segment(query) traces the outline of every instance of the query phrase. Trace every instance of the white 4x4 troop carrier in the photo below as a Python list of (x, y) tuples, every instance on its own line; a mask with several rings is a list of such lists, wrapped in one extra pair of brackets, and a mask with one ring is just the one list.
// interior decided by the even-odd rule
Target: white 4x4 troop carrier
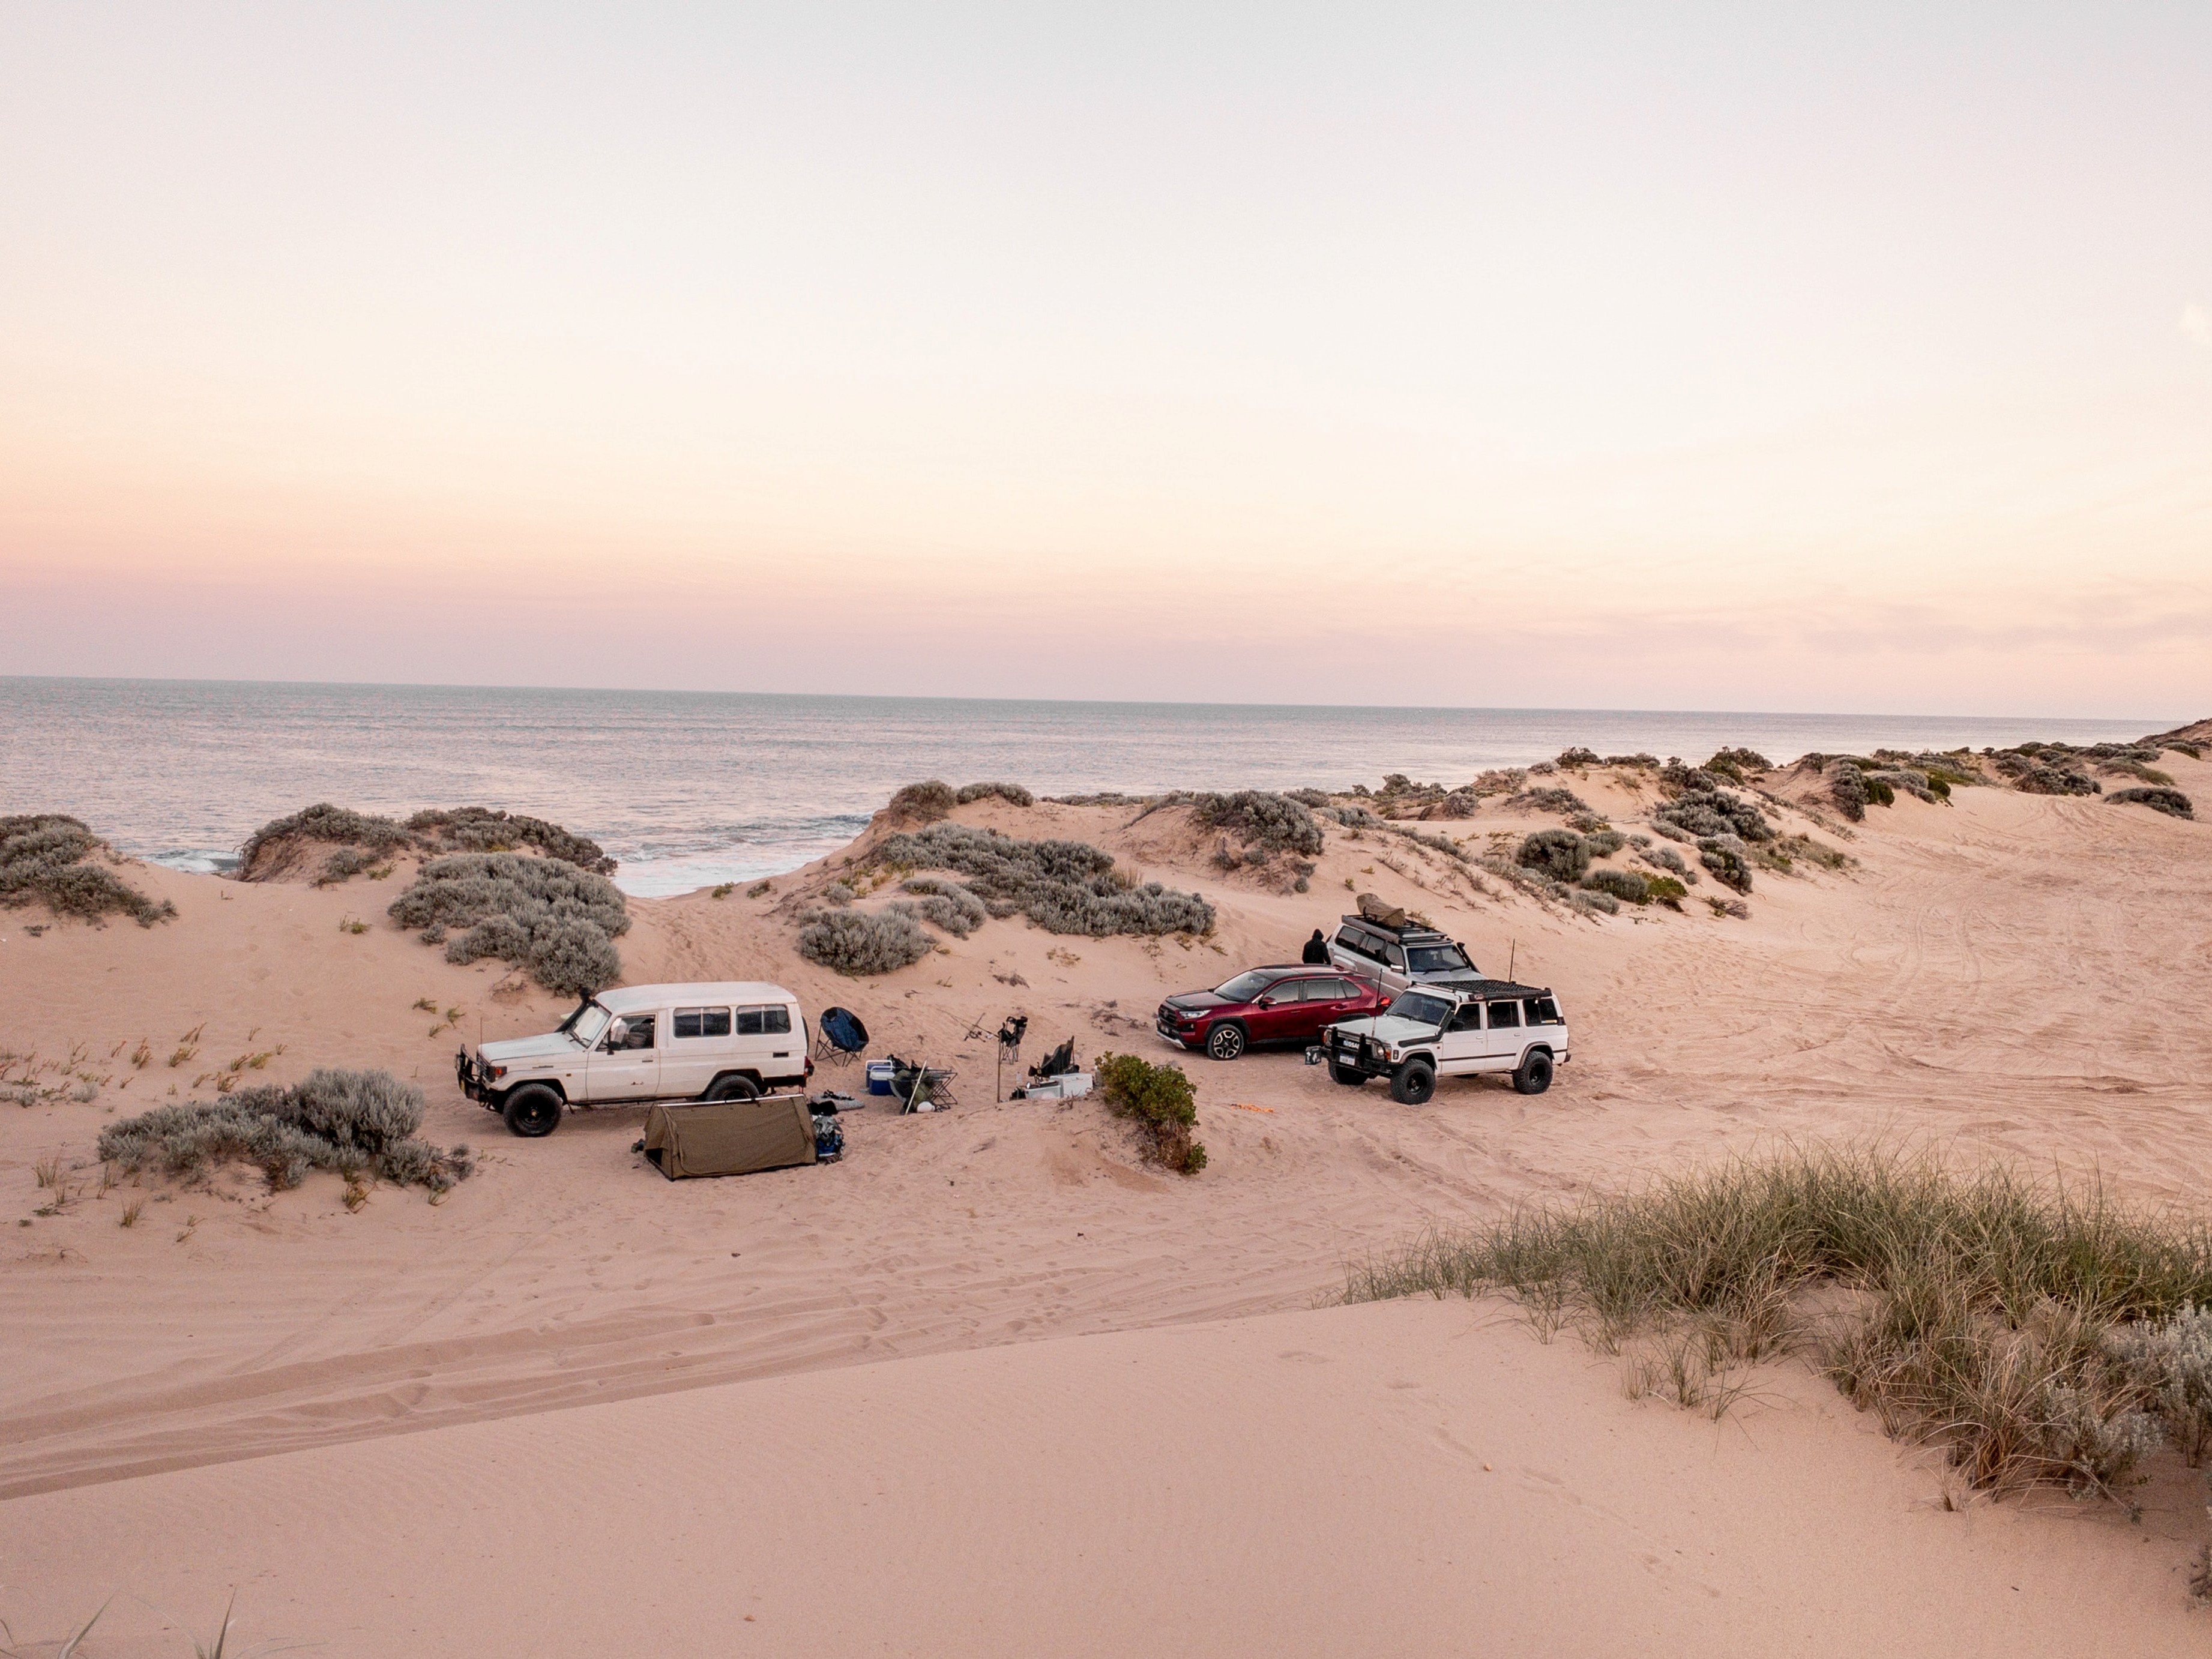
[(1418, 987), (1401, 993), (1381, 1015), (1334, 1024), (1323, 1030), (1318, 1050), (1335, 1083), (1356, 1087), (1375, 1076), (1389, 1077), (1393, 1099), (1418, 1106), (1431, 1098), (1438, 1075), (1510, 1073), (1514, 1088), (1522, 1094), (1537, 1095), (1549, 1088), (1556, 1066), (1570, 1060), (1568, 1027), (1551, 989), (1484, 979), (1471, 985)]
[(780, 986), (760, 981), (636, 986), (608, 990), (584, 1000), (551, 1034), (480, 1044), (473, 1054), (465, 1045), (456, 1057), (457, 1077), (464, 1094), (501, 1114), (512, 1133), (529, 1138), (552, 1133), (567, 1109), (670, 1099), (717, 1100), (755, 1098), (775, 1087), (801, 1087), (812, 1069), (805, 1018), (796, 996)]

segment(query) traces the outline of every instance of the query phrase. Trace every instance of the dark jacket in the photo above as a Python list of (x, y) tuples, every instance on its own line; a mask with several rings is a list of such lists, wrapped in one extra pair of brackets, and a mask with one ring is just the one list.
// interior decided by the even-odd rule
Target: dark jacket
[(1305, 945), (1303, 951), (1302, 962), (1306, 964), (1327, 965), (1329, 961), (1328, 948), (1322, 932), (1316, 928), (1312, 937)]

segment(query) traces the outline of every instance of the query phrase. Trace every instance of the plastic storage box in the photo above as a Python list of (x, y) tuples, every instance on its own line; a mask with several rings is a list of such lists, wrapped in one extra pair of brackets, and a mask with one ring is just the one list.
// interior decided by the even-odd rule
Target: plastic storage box
[(891, 1061), (885, 1060), (866, 1062), (866, 1078), (868, 1092), (875, 1096), (890, 1096), (892, 1091), (891, 1086), (894, 1067)]

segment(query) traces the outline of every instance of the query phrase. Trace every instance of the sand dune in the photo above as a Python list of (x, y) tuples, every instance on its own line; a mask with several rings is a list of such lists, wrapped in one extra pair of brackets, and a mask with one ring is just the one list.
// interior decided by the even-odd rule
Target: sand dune
[[(386, 1065), (429, 1091), (432, 1137), (484, 1146), (485, 1169), (440, 1206), (385, 1188), (354, 1215), (332, 1177), (277, 1195), (240, 1175), (216, 1193), (117, 1188), (16, 1228), (0, 1261), (0, 1578), (70, 1607), (119, 1583), (157, 1600), (220, 1582), (264, 1585), (271, 1626), (359, 1651), (483, 1652), (526, 1616), (535, 1651), (580, 1651), (644, 1632), (669, 1651), (718, 1650), (769, 1620), (775, 1650), (1393, 1651), (1529, 1647), (1751, 1650), (1752, 1608), (1776, 1648), (1840, 1652), (1911, 1644), (2011, 1652), (2108, 1619), (2153, 1620), (2113, 1651), (2168, 1650), (2200, 1502), (2183, 1484), (2154, 1489), (2148, 1531), (2012, 1510), (1929, 1510), (1940, 1480), (1814, 1382), (1777, 1371), (1777, 1403), (1738, 1433), (1623, 1399), (1607, 1364), (1453, 1309), (1314, 1310), (1352, 1260), (1420, 1229), (1785, 1136), (1925, 1135), (2100, 1175), (2132, 1196), (2196, 1200), (2212, 1167), (2201, 1127), (2212, 1066), (2212, 829), (2100, 801), (1960, 789), (1948, 808), (1900, 799), (1850, 838), (1850, 872), (1759, 879), (1748, 921), (1654, 911), (1595, 921), (1474, 890), (1458, 867), (1401, 839), (1332, 834), (1306, 896), (1215, 872), (1173, 815), (978, 802), (961, 820), (1098, 841), (1149, 876), (1206, 892), (1221, 913), (1212, 942), (1067, 939), (1005, 921), (881, 981), (843, 981), (795, 957), (791, 912), (834, 860), (763, 896), (640, 901), (623, 948), (630, 980), (763, 976), (860, 1010), (885, 1046), (957, 1065), (962, 1107), (936, 1118), (851, 1117), (844, 1164), (726, 1182), (665, 1184), (629, 1155), (641, 1113), (580, 1114), (546, 1141), (518, 1142), (452, 1087), (450, 1006), (469, 1037), (544, 1030), (556, 1004), (491, 967), (461, 968), (380, 922), (392, 883), (245, 885), (138, 867), (132, 878), (181, 912), (161, 928), (0, 926), (9, 1049), (83, 1055), (114, 1080), (96, 1103), (0, 1108), (0, 1183), (30, 1216), (38, 1161), (88, 1158), (100, 1124), (255, 1051), (278, 1078), (320, 1064)], [(1161, 1053), (1148, 1018), (1159, 996), (1275, 959), (1350, 903), (1346, 882), (1423, 907), (1492, 967), (1559, 987), (1576, 1028), (1576, 1059), (1544, 1097), (1461, 1083), (1417, 1110), (1334, 1085), (1291, 1054), (1190, 1061), (1211, 1164), (1191, 1182), (1152, 1171), (1097, 1105), (992, 1102), (991, 1048), (965, 1033), (1024, 1008), (1033, 1040)], [(1518, 1437), (1486, 1486), (1449, 1446), (1503, 1420)], [(1649, 802), (1597, 777), (1575, 787), (1625, 825)], [(1452, 835), (1519, 834), (1538, 820), (1494, 808)], [(221, 1511), (242, 1523), (198, 1539), (161, 1516)], [(1417, 1426), (1391, 1403), (1425, 1388), (1449, 1403)], [(2212, 798), (2212, 767), (2166, 757), (2183, 789)], [(1525, 1471), (1571, 1463), (1571, 1503)], [(1697, 1573), (1637, 1559), (1706, 1548)], [(526, 1554), (496, 1540), (558, 1516)], [(1104, 1380), (1122, 1364), (1147, 1379), (1137, 1397)]]

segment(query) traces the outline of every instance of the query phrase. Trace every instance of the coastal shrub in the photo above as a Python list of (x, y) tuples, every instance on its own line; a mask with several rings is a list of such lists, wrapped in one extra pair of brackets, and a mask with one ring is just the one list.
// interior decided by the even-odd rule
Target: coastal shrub
[[(2031, 1179), (2001, 1164), (1958, 1174), (1936, 1158), (1890, 1150), (1796, 1149), (1643, 1182), (1579, 1204), (1519, 1208), (1498, 1222), (1432, 1234), (1351, 1273), (1346, 1299), (1508, 1291), (1534, 1308), (1581, 1310), (1608, 1344), (1652, 1332), (1691, 1333), (1712, 1371), (1802, 1345), (1855, 1404), (1875, 1411), (1893, 1436), (1940, 1445), (1971, 1486), (2003, 1493), (2039, 1484), (2112, 1494), (2130, 1478), (2162, 1421), (2178, 1445), (2203, 1451), (2204, 1307), (2212, 1304), (2212, 1233), (2200, 1219), (2121, 1208), (2096, 1188)], [(1802, 1316), (1807, 1291), (1849, 1292)]]
[(83, 861), (104, 844), (79, 819), (62, 814), (29, 814), (0, 817), (0, 908), (18, 908), (40, 900), (58, 915), (70, 915), (96, 921), (110, 914), (125, 914), (145, 927), (176, 916), (173, 902), (153, 901), (101, 866)]
[(799, 953), (807, 959), (848, 976), (865, 976), (896, 971), (928, 956), (933, 947), (910, 910), (896, 908), (872, 915), (843, 912), (817, 915), (801, 928), (797, 939)]
[(1684, 881), (1671, 876), (1662, 875), (1647, 878), (1647, 893), (1650, 902), (1662, 904), (1678, 911), (1681, 908), (1680, 901), (1686, 896), (1687, 889)]
[(1670, 797), (1688, 793), (1709, 794), (1721, 788), (1723, 781), (1719, 776), (1701, 768), (1686, 766), (1678, 759), (1671, 758), (1661, 770), (1659, 782), (1662, 792)]
[(1632, 754), (1605, 757), (1604, 764), (1613, 767), (1657, 770), (1660, 766), (1659, 759), (1647, 752), (1639, 751)]
[(1587, 843), (1594, 858), (1609, 857), (1619, 852), (1626, 843), (1627, 838), (1620, 831), (1608, 826), (1585, 831)]
[(187, 1177), (203, 1177), (219, 1164), (240, 1161), (260, 1168), (275, 1190), (294, 1188), (313, 1170), (331, 1170), (356, 1181), (371, 1176), (442, 1192), (473, 1173), (474, 1158), (465, 1145), (443, 1152), (416, 1138), (424, 1114), (422, 1091), (385, 1072), (319, 1068), (292, 1085), (256, 1085), (225, 1096), (213, 1105), (172, 1104), (106, 1126), (99, 1138), (99, 1156), (127, 1172), (147, 1169)]
[(1686, 792), (1654, 810), (1651, 823), (1664, 834), (1669, 825), (1698, 839), (1730, 835), (1749, 842), (1771, 839), (1775, 833), (1755, 803), (1721, 790)]
[(1501, 804), (1510, 809), (1541, 811), (1561, 814), (1586, 813), (1591, 810), (1587, 803), (1572, 791), (1559, 787), (1538, 787), (1510, 796)]
[(1585, 747), (1576, 746), (1564, 750), (1556, 758), (1555, 764), (1560, 768), (1588, 769), (1600, 764), (1601, 759), (1595, 752)]
[(948, 816), (958, 801), (951, 786), (937, 779), (903, 787), (893, 794), (887, 809), (893, 820), (914, 823), (933, 823)]
[(1477, 776), (1465, 789), (1479, 799), (1494, 795), (1510, 795), (1521, 789), (1526, 781), (1528, 774), (1524, 768), (1488, 769)]
[(1352, 829), (1380, 828), (1383, 821), (1369, 808), (1355, 805), (1327, 807), (1324, 811), (1341, 826)]
[(1620, 901), (1610, 892), (1577, 889), (1571, 895), (1572, 902), (1582, 908), (1607, 915), (1618, 914)]
[(297, 864), (303, 844), (323, 843), (341, 848), (325, 864), (315, 884), (339, 883), (395, 854), (499, 853), (532, 848), (544, 856), (602, 875), (611, 875), (617, 866), (596, 842), (542, 818), (479, 806), (419, 811), (404, 822), (319, 802), (292, 815), (269, 821), (250, 836), (241, 849), (240, 879), (267, 880), (285, 873)]
[(1133, 885), (1115, 870), (1112, 855), (1088, 843), (1066, 840), (1026, 840), (968, 825), (946, 823), (886, 838), (877, 850), (882, 861), (899, 868), (951, 870), (966, 878), (968, 886), (994, 915), (1022, 914), (1048, 932), (1100, 937), (1125, 933), (1210, 933), (1214, 922), (1213, 908), (1200, 896), (1150, 883)]
[(1772, 763), (1759, 752), (1742, 746), (1720, 750), (1705, 763), (1703, 769), (1715, 775), (1729, 777), (1741, 782), (1746, 773), (1760, 774), (1773, 770)]
[(1743, 894), (1752, 890), (1753, 875), (1746, 843), (1734, 836), (1702, 836), (1698, 843), (1702, 865), (1723, 884)]
[(957, 884), (933, 884), (927, 892), (910, 881), (906, 889), (921, 895), (914, 899), (896, 901), (887, 908), (890, 910), (915, 916), (957, 938), (968, 938), (989, 915), (986, 905), (972, 891)]
[(1146, 1158), (1179, 1173), (1195, 1176), (1207, 1162), (1205, 1147), (1194, 1138), (1197, 1118), (1193, 1085), (1177, 1065), (1152, 1063), (1136, 1056), (1109, 1053), (1100, 1057), (1095, 1069), (1097, 1089), (1110, 1112), (1134, 1121), (1144, 1141)]
[(956, 797), (957, 804), (965, 805), (979, 799), (995, 797), (1016, 806), (1026, 808), (1035, 805), (1035, 798), (1031, 791), (1020, 785), (1000, 781), (970, 783), (959, 788)]
[(1848, 760), (1836, 760), (1827, 766), (1826, 776), (1830, 799), (1844, 817), (1853, 822), (1863, 821), (1869, 799), (1863, 773)]
[(1576, 832), (1561, 829), (1546, 829), (1531, 833), (1522, 842), (1516, 854), (1516, 863), (1565, 884), (1578, 880), (1589, 867), (1590, 855), (1588, 842)]
[(2108, 804), (2141, 804), (2160, 812), (2184, 819), (2193, 819), (2193, 805), (2189, 797), (2176, 789), (2163, 787), (2130, 787), (2115, 791), (2106, 797)]
[(824, 888), (820, 896), (823, 902), (838, 908), (848, 906), (857, 899), (859, 893), (847, 880), (838, 879), (831, 882)]
[(1206, 828), (1233, 834), (1248, 847), (1258, 847), (1270, 852), (1289, 851), (1310, 856), (1318, 854), (1324, 847), (1324, 831), (1306, 805), (1282, 794), (1244, 789), (1230, 794), (1203, 793), (1194, 797), (1190, 805), (1194, 821)]
[(447, 959), (458, 964), (492, 957), (526, 968), (548, 988), (566, 994), (589, 995), (620, 977), (620, 958), (611, 942), (629, 929), (629, 921), (622, 892), (604, 877), (562, 860), (512, 854), (463, 853), (434, 860), (422, 865), (414, 883), (394, 900), (387, 911), (398, 925), (428, 934), (465, 930), (446, 942)]
[[(1405, 826), (1393, 824), (1383, 826), (1404, 840), (1449, 858), (1462, 865), (1471, 865), (1474, 860), (1463, 847), (1443, 835), (1425, 833)], [(1311, 866), (1307, 866), (1305, 873), (1311, 874)]]
[(423, 850), (432, 852), (507, 852), (531, 847), (546, 857), (604, 876), (611, 876), (617, 864), (597, 842), (543, 818), (479, 806), (417, 811), (405, 822)]
[(1640, 905), (1647, 902), (1650, 897), (1650, 884), (1645, 878), (1633, 872), (1609, 866), (1593, 868), (1582, 880), (1581, 886), (1589, 890), (1608, 894), (1620, 901)]
[(1666, 871), (1684, 880), (1694, 882), (1695, 876), (1680, 854), (1671, 848), (1654, 845), (1646, 848), (1638, 854), (1645, 862)]

